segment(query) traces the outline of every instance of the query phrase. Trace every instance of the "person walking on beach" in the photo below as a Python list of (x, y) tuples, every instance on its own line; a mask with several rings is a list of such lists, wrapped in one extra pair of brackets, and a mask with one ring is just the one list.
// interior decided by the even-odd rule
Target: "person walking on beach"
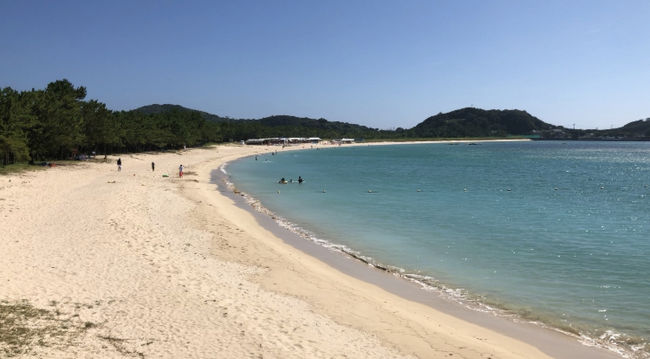
[(117, 163), (118, 168), (118, 172), (121, 171), (122, 165), (122, 163), (121, 158), (118, 158)]
[(183, 170), (184, 168), (182, 164), (179, 167), (179, 177), (182, 178), (183, 176)]
[(151, 162), (151, 165), (152, 171), (155, 171), (155, 163), (153, 162)]

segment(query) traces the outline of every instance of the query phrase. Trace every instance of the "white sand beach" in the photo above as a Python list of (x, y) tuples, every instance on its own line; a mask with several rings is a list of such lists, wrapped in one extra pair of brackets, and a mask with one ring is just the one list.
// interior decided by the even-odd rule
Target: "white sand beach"
[[(445, 313), (349, 275), (292, 246), (258, 223), (254, 215), (220, 193), (210, 179), (210, 172), (229, 160), (280, 148), (229, 145), (170, 153), (122, 154), (123, 170), (118, 173), (114, 155), (109, 164), (101, 161), (54, 167), (39, 171), (0, 176), (0, 219), (2, 226), (0, 245), (0, 313), (29, 317), (22, 321), (6, 321), (0, 328), (0, 356), (56, 358), (110, 358), (133, 357), (162, 358), (478, 358), (616, 357), (608, 352), (582, 346), (575, 339), (536, 329), (522, 339)], [(535, 344), (525, 338), (546, 332)], [(178, 164), (185, 165), (185, 177), (178, 178)], [(19, 338), (16, 344), (6, 338)]]

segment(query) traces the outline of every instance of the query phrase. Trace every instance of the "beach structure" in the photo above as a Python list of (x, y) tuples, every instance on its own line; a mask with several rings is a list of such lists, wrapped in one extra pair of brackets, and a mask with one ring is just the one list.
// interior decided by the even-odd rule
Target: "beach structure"
[(332, 143), (337, 144), (351, 144), (355, 143), (355, 139), (349, 138), (340, 138), (342, 139), (338, 139), (332, 140)]
[(283, 144), (281, 145), (287, 144), (287, 139), (285, 138), (273, 137), (275, 138), (268, 138), (250, 139), (246, 140), (245, 143), (247, 145), (274, 145)]
[(272, 137), (274, 138), (269, 138), (249, 139), (245, 141), (245, 145), (275, 145), (302, 144), (306, 143), (317, 144), (322, 141), (320, 137), (292, 137), (288, 138), (282, 137)]

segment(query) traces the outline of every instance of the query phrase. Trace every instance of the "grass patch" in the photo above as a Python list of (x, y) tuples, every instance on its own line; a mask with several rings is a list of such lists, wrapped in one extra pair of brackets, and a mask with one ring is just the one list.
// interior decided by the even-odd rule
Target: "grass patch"
[(46, 347), (65, 348), (73, 344), (76, 338), (84, 331), (94, 327), (95, 323), (87, 322), (82, 323), (78, 320), (66, 316), (57, 310), (47, 310), (34, 307), (27, 300), (15, 302), (0, 301), (0, 357), (13, 357), (28, 354), (38, 347)]
[[(17, 163), (4, 166), (0, 166), (0, 175), (5, 175), (21, 173), (26, 172), (46, 170), (52, 167), (47, 165), (35, 164), (32, 165), (27, 163)], [(79, 165), (86, 161), (61, 160), (59, 161), (55, 161), (49, 162), (56, 166), (74, 166)], [(102, 160), (92, 160), (92, 162), (103, 162), (103, 158)]]
[(18, 163), (4, 166), (0, 166), (0, 175), (5, 175), (25, 172), (42, 170), (48, 168), (43, 166), (37, 165), (30, 165), (26, 163)]
[[(131, 350), (127, 349), (126, 344), (128, 341), (128, 339), (121, 338), (110, 336), (106, 336), (100, 335), (99, 338), (106, 341), (110, 344), (121, 354), (125, 356), (129, 356), (141, 358), (145, 358), (145, 354), (136, 350)], [(151, 342), (145, 344), (151, 344)]]

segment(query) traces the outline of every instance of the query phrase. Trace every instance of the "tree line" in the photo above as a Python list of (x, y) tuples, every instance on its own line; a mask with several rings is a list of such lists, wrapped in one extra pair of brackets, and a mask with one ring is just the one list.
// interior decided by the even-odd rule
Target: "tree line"
[(205, 118), (201, 112), (180, 107), (156, 113), (135, 110), (129, 111), (114, 111), (107, 109), (106, 105), (96, 100), (85, 101), (86, 88), (82, 86), (76, 87), (64, 78), (50, 83), (42, 90), (17, 91), (9, 87), (0, 89), (0, 163), (4, 165), (19, 162), (35, 162), (73, 158), (77, 154), (103, 154), (171, 149), (198, 146), (208, 143), (216, 143), (264, 137), (295, 137), (318, 136), (324, 138), (352, 137), (357, 138), (390, 138), (393, 131), (382, 131), (362, 126), (324, 120), (301, 119), (290, 116), (276, 116), (260, 120), (244, 120), (224, 119), (217, 121)]
[(19, 162), (32, 162), (59, 159), (68, 159), (77, 154), (128, 152), (136, 152), (166, 149), (177, 149), (186, 146), (195, 146), (210, 142), (219, 142), (223, 140), (219, 124), (209, 122), (202, 119), (198, 113), (180, 111), (156, 114), (145, 114), (133, 111), (110, 111), (105, 104), (95, 100), (84, 101), (86, 94), (86, 88), (82, 86), (76, 87), (65, 79), (49, 83), (45, 89), (19, 92), (8, 87), (0, 90), (0, 162), (4, 165)]

